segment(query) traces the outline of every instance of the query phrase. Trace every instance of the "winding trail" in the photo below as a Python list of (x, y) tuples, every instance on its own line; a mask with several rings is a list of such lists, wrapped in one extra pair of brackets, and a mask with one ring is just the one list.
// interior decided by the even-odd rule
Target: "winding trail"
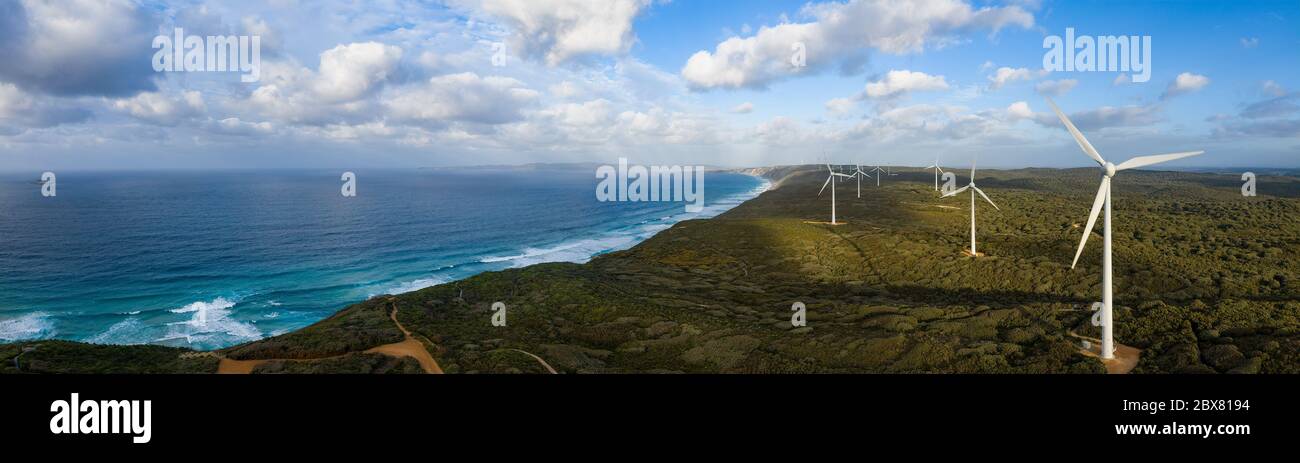
[(503, 349), (501, 350), (512, 351), (524, 354), (533, 358), (534, 359), (551, 374), (558, 374), (558, 372), (553, 368), (544, 360), (538, 356), (523, 350), (510, 348), (511, 349)]
[[(376, 353), (396, 357), (411, 357), (417, 361), (426, 374), (443, 374), (443, 371), (422, 343), (413, 336), (397, 319), (397, 307), (393, 303), (390, 317), (394, 324), (403, 334), (405, 339), (400, 342), (382, 345), (362, 351), (366, 353)], [(217, 371), (218, 374), (249, 374), (259, 365), (271, 361), (316, 361), (341, 357), (347, 354), (311, 359), (270, 359), (238, 360), (230, 359), (216, 352), (203, 352), (195, 355), (217, 356), (220, 360)]]

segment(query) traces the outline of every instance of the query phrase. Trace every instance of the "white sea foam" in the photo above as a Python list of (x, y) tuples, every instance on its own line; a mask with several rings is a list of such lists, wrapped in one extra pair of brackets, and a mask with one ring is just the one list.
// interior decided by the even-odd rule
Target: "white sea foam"
[(434, 277), (429, 277), (410, 281), (402, 282), (387, 288), (379, 293), (370, 293), (367, 297), (373, 297), (379, 295), (396, 295), (411, 292), (430, 287), (447, 282), (448, 280), (444, 278)]
[(682, 220), (713, 217), (759, 195), (770, 187), (770, 182), (764, 179), (761, 184), (751, 191), (726, 197), (710, 204), (699, 212), (680, 214), (662, 217), (661, 220), (668, 223), (653, 223), (649, 220), (643, 221), (632, 227), (620, 232), (615, 232), (604, 237), (583, 239), (566, 242), (550, 247), (527, 247), (519, 254), (504, 256), (491, 256), (480, 259), (481, 263), (509, 262), (513, 268), (549, 262), (566, 262), (583, 263), (600, 254), (629, 248), (639, 242), (644, 240)]
[(148, 332), (148, 327), (143, 326), (142, 322), (137, 318), (132, 317), (116, 323), (103, 332), (96, 334), (84, 340), (87, 342), (101, 344), (141, 344), (150, 342), (153, 338)]
[(189, 345), (202, 348), (250, 341), (262, 338), (262, 333), (251, 323), (235, 319), (231, 310), (238, 302), (219, 297), (211, 301), (198, 301), (170, 311), (174, 313), (194, 313), (189, 320), (173, 322), (165, 325), (165, 332), (154, 341), (164, 343), (182, 340)]
[(52, 337), (56, 332), (53, 322), (45, 312), (32, 312), (10, 319), (0, 320), (0, 341), (9, 342), (22, 340), (45, 339)]

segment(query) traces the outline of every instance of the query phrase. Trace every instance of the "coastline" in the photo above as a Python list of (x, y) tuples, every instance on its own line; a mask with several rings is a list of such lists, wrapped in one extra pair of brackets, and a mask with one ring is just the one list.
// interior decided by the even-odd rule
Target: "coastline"
[[(744, 174), (756, 180), (756, 187), (739, 193), (732, 191), (707, 205), (701, 213), (683, 213), (679, 210), (666, 215), (660, 220), (622, 223), (617, 226), (560, 242), (544, 243), (532, 246), (519, 245), (510, 253), (484, 251), (464, 263), (433, 268), (432, 273), (412, 279), (403, 278), (373, 285), (373, 292), (362, 294), (363, 298), (343, 302), (334, 309), (323, 308), (316, 317), (304, 317), (298, 326), (257, 329), (258, 315), (243, 315), (237, 319), (235, 314), (243, 311), (260, 309), (258, 305), (236, 312), (235, 305), (247, 302), (238, 295), (205, 296), (183, 306), (154, 310), (197, 317), (200, 311), (207, 313), (207, 322), (234, 325), (243, 339), (212, 346), (188, 341), (182, 334), (158, 339), (134, 334), (134, 330), (149, 328), (139, 318), (140, 310), (118, 313), (128, 319), (106, 324), (84, 334), (62, 330), (56, 323), (57, 313), (46, 310), (34, 310), (3, 321), (13, 332), (0, 343), (16, 343), (56, 340), (116, 346), (153, 345), (176, 347), (202, 352), (217, 351), (294, 332), (327, 318), (340, 311), (374, 297), (404, 295), (434, 286), (453, 283), (488, 272), (552, 262), (584, 263), (597, 256), (634, 247), (682, 221), (713, 218), (751, 200), (770, 188), (771, 182), (760, 175)], [(472, 268), (477, 264), (494, 264), (505, 267), (482, 269)], [(452, 268), (474, 271), (458, 274), (444, 271)], [(714, 172), (734, 174), (739, 172), (718, 169)], [(189, 324), (193, 321), (178, 321), (167, 325)], [(266, 317), (277, 318), (280, 312), (274, 311)]]

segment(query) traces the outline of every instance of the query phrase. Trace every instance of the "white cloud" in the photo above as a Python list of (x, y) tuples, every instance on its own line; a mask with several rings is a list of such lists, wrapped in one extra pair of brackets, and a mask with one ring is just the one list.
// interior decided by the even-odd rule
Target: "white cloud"
[(1168, 86), (1161, 98), (1162, 100), (1172, 97), (1193, 92), (1198, 91), (1208, 85), (1211, 81), (1208, 77), (1188, 72), (1185, 72), (1178, 75)]
[(334, 103), (352, 101), (364, 96), (376, 89), (379, 84), (388, 79), (402, 56), (402, 50), (398, 47), (371, 42), (340, 45), (321, 53), (318, 75), (312, 86), (313, 91), (326, 102)]
[(0, 135), (17, 133), (29, 128), (46, 128), (68, 123), (82, 122), (90, 118), (91, 112), (50, 97), (42, 97), (28, 94), (13, 84), (0, 82)]
[(1125, 84), (1132, 83), (1131, 77), (1127, 74), (1119, 74), (1112, 82), (1112, 86), (1117, 86)]
[(502, 21), (512, 30), (510, 47), (522, 56), (542, 59), (546, 64), (554, 66), (592, 55), (616, 55), (626, 53), (635, 41), (631, 21), (649, 4), (651, 0), (557, 0), (545, 2), (533, 0), (452, 0), (452, 4), (486, 14)]
[(187, 119), (191, 119), (202, 115), (207, 110), (200, 91), (182, 91), (176, 97), (157, 92), (145, 92), (130, 98), (114, 100), (111, 105), (114, 109), (121, 111), (137, 119), (163, 126), (174, 126)]
[(754, 109), (754, 105), (750, 102), (746, 102), (738, 105), (732, 108), (730, 112), (737, 114), (746, 114), (751, 113)]
[(1068, 92), (1078, 85), (1078, 81), (1074, 79), (1063, 79), (1059, 80), (1046, 80), (1038, 83), (1035, 87), (1036, 91), (1041, 94), (1051, 96), (1061, 96)]
[(847, 116), (853, 109), (855, 105), (853, 101), (847, 98), (836, 98), (826, 102), (825, 105), (827, 111), (833, 116), (839, 118)]
[(867, 84), (865, 88), (865, 95), (870, 98), (877, 99), (894, 98), (913, 91), (929, 91), (946, 90), (950, 87), (943, 76), (934, 76), (921, 72), (902, 70), (890, 70), (882, 80)]
[(1010, 83), (1025, 80), (1032, 80), (1046, 75), (1049, 71), (1043, 70), (1033, 71), (1027, 68), (1020, 68), (1000, 67), (995, 71), (994, 75), (988, 76), (990, 90), (996, 90)]
[(203, 124), (203, 127), (210, 132), (223, 135), (245, 136), (256, 135), (264, 135), (273, 132), (274, 128), (270, 122), (251, 122), (243, 121), (236, 117), (232, 117), (219, 120), (210, 120)]
[(1006, 110), (1007, 117), (1011, 120), (1032, 119), (1035, 115), (1033, 111), (1030, 108), (1027, 102), (1023, 101), (1018, 101), (1008, 106)]
[(396, 120), (426, 125), (439, 125), (455, 122), (464, 122), (484, 124), (499, 124), (523, 119), (521, 109), (534, 103), (540, 96), (539, 92), (528, 88), (520, 81), (512, 78), (493, 76), (482, 77), (471, 72), (432, 77), (427, 83), (400, 88), (385, 96), (383, 103), (385, 114)]
[[(920, 52), (927, 46), (937, 46), (950, 42), (953, 37), (976, 30), (996, 31), (1008, 26), (1031, 27), (1034, 23), (1033, 16), (1018, 6), (976, 8), (961, 0), (921, 0), (909, 3), (903, 9), (893, 0), (850, 0), (844, 3), (808, 4), (801, 13), (815, 20), (804, 23), (788, 23), (761, 27), (756, 34), (745, 38), (733, 37), (718, 44), (713, 51), (700, 51), (691, 56), (681, 71), (681, 76), (695, 89), (728, 88), (762, 88), (774, 81), (820, 70), (862, 54), (863, 50), (872, 49), (895, 54)], [(795, 66), (791, 60), (795, 44), (803, 44), (806, 51), (806, 68)]]
[(761, 123), (751, 130), (752, 137), (747, 137), (758, 141), (765, 145), (779, 147), (800, 144), (808, 138), (796, 120), (782, 116), (778, 116), (769, 121)]
[(1259, 38), (1255, 37), (1246, 38), (1244, 37), (1240, 39), (1241, 46), (1245, 48), (1256, 48), (1259, 44)]

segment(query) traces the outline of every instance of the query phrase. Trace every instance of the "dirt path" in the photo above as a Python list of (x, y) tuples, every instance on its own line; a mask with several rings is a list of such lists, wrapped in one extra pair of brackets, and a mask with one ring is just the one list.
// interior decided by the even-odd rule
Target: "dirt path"
[(397, 309), (395, 305), (390, 316), (395, 325), (404, 333), (405, 340), (401, 342), (379, 346), (365, 351), (367, 353), (379, 353), (399, 357), (403, 356), (415, 358), (427, 374), (443, 374), (442, 370), (423, 344), (412, 335), (397, 319)]
[(1103, 362), (1108, 374), (1127, 374), (1136, 367), (1141, 355), (1141, 350), (1133, 347), (1115, 343), (1115, 358), (1109, 360), (1100, 358), (1101, 347), (1101, 340), (1094, 338), (1079, 335), (1073, 332), (1068, 332), (1069, 335), (1081, 340), (1085, 340), (1090, 343), (1090, 347), (1086, 349), (1080, 349), (1080, 353), (1086, 356), (1097, 358)]
[[(400, 342), (382, 345), (364, 351), (364, 353), (376, 353), (396, 357), (411, 357), (417, 361), (426, 374), (443, 374), (442, 370), (423, 344), (412, 335), (397, 319), (397, 309), (394, 304), (390, 316), (394, 324), (403, 334), (405, 339)], [(341, 355), (311, 359), (272, 359), (238, 360), (230, 359), (214, 352), (202, 352), (193, 355), (217, 356), (220, 360), (217, 371), (218, 374), (248, 374), (259, 365), (273, 360), (288, 361), (315, 361), (341, 357)]]
[(558, 374), (558, 372), (553, 368), (544, 360), (538, 356), (528, 352), (518, 349), (503, 349), (505, 350), (512, 351), (524, 354), (529, 356), (536, 360), (542, 366), (551, 374)]

